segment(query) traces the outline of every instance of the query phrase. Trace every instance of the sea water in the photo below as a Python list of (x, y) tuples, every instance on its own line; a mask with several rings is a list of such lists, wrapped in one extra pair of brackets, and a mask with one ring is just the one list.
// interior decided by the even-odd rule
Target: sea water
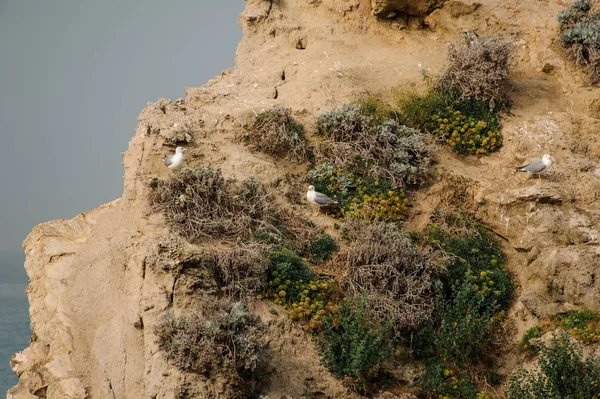
[(0, 398), (4, 397), (9, 388), (15, 385), (19, 381), (10, 367), (10, 360), (13, 354), (24, 349), (28, 346), (30, 337), (28, 301), (24, 291), (28, 282), (28, 278), (23, 265), (25, 258), (21, 252), (0, 252)]

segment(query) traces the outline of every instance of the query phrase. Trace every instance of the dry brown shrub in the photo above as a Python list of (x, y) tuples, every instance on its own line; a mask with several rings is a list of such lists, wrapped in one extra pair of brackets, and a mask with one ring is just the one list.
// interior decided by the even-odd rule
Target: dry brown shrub
[(436, 84), (438, 89), (447, 90), (457, 90), (462, 98), (469, 98), (478, 100), (488, 103), (491, 108), (507, 100), (510, 86), (509, 81), (509, 61), (513, 47), (510, 43), (505, 42), (499, 36), (480, 37), (473, 32), (465, 32), (463, 41), (449, 45), (447, 63)]
[(296, 163), (301, 163), (307, 161), (307, 145), (302, 126), (297, 123), (291, 116), (291, 110), (283, 107), (274, 107), (258, 114), (251, 130), (250, 138), (253, 143), (264, 152), (270, 155), (283, 158)]
[(415, 247), (411, 242), (407, 234), (399, 229), (397, 225), (381, 222), (373, 224), (349, 223), (344, 224), (350, 240), (349, 249), (345, 256), (346, 274), (345, 281), (350, 292), (356, 296), (366, 296), (371, 312), (379, 318), (388, 321), (397, 329), (416, 327), (421, 321), (430, 317), (434, 309), (434, 297), (432, 285), (436, 278), (444, 269), (442, 257), (428, 249), (422, 250)]
[(253, 242), (245, 244), (240, 242), (234, 248), (226, 250), (217, 250), (211, 251), (208, 255), (215, 264), (217, 276), (223, 285), (222, 290), (228, 297), (234, 297), (238, 299), (245, 299), (263, 290), (266, 285), (267, 279), (266, 272), (269, 266), (266, 254), (267, 247), (258, 243)]
[(209, 302), (201, 316), (196, 314), (174, 317), (172, 313), (167, 313), (154, 332), (158, 336), (160, 348), (165, 351), (168, 359), (183, 371), (201, 373), (212, 379), (222, 376), (227, 383), (226, 389), (236, 397), (254, 397), (263, 377), (261, 368), (266, 364), (265, 345), (262, 338), (266, 327), (259, 317), (248, 312), (243, 305), (222, 300)]
[(166, 180), (157, 182), (151, 192), (150, 199), (155, 210), (163, 213), (168, 223), (175, 228), (191, 242), (203, 237), (222, 238), (233, 237), (250, 238), (258, 227), (279, 235), (281, 233), (273, 226), (277, 216), (275, 198), (272, 192), (253, 177), (238, 185), (233, 179), (225, 179), (218, 168), (204, 166), (199, 169), (185, 168)]

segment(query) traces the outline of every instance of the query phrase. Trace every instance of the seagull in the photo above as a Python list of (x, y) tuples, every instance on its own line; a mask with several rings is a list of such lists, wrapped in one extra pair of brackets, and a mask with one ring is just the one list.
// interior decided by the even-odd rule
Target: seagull
[[(338, 204), (338, 201), (331, 198), (324, 194), (315, 191), (315, 187), (313, 185), (309, 185), (306, 197), (308, 202), (313, 205), (317, 205), (318, 207), (322, 206), (326, 206)], [(318, 216), (318, 212), (312, 216)]]
[(549, 169), (552, 163), (548, 154), (544, 154), (541, 160), (536, 160), (528, 164), (518, 168), (516, 168), (516, 172), (528, 172), (533, 174), (537, 174), (539, 179), (541, 173)]
[(178, 170), (183, 165), (184, 161), (184, 148), (182, 147), (177, 147), (174, 155), (167, 155), (163, 160), (164, 163), (169, 169), (174, 170)]

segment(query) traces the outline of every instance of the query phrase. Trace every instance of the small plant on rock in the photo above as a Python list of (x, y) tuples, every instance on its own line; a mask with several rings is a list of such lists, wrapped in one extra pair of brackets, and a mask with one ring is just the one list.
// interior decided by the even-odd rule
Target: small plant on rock
[(536, 343), (531, 341), (537, 339), (542, 336), (542, 332), (539, 326), (534, 326), (526, 331), (518, 345), (518, 348), (523, 352), (530, 356), (534, 355), (538, 353), (540, 348)]
[(558, 316), (556, 322), (557, 325), (566, 329), (575, 337), (585, 343), (595, 343), (600, 341), (600, 315), (595, 311), (587, 309), (581, 309), (579, 310), (573, 310)]

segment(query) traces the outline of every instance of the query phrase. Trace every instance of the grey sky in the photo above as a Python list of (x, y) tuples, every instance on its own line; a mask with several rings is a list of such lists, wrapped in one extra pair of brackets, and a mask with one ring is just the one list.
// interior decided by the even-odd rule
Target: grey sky
[(138, 114), (149, 102), (164, 97), (174, 99), (185, 96), (184, 87), (200, 86), (224, 69), (233, 66), (236, 46), (242, 36), (236, 19), (245, 5), (241, 0), (0, 0), (0, 250), (20, 250), (21, 242), (35, 224), (52, 219), (67, 218), (119, 197), (122, 193), (122, 153), (133, 134)]

